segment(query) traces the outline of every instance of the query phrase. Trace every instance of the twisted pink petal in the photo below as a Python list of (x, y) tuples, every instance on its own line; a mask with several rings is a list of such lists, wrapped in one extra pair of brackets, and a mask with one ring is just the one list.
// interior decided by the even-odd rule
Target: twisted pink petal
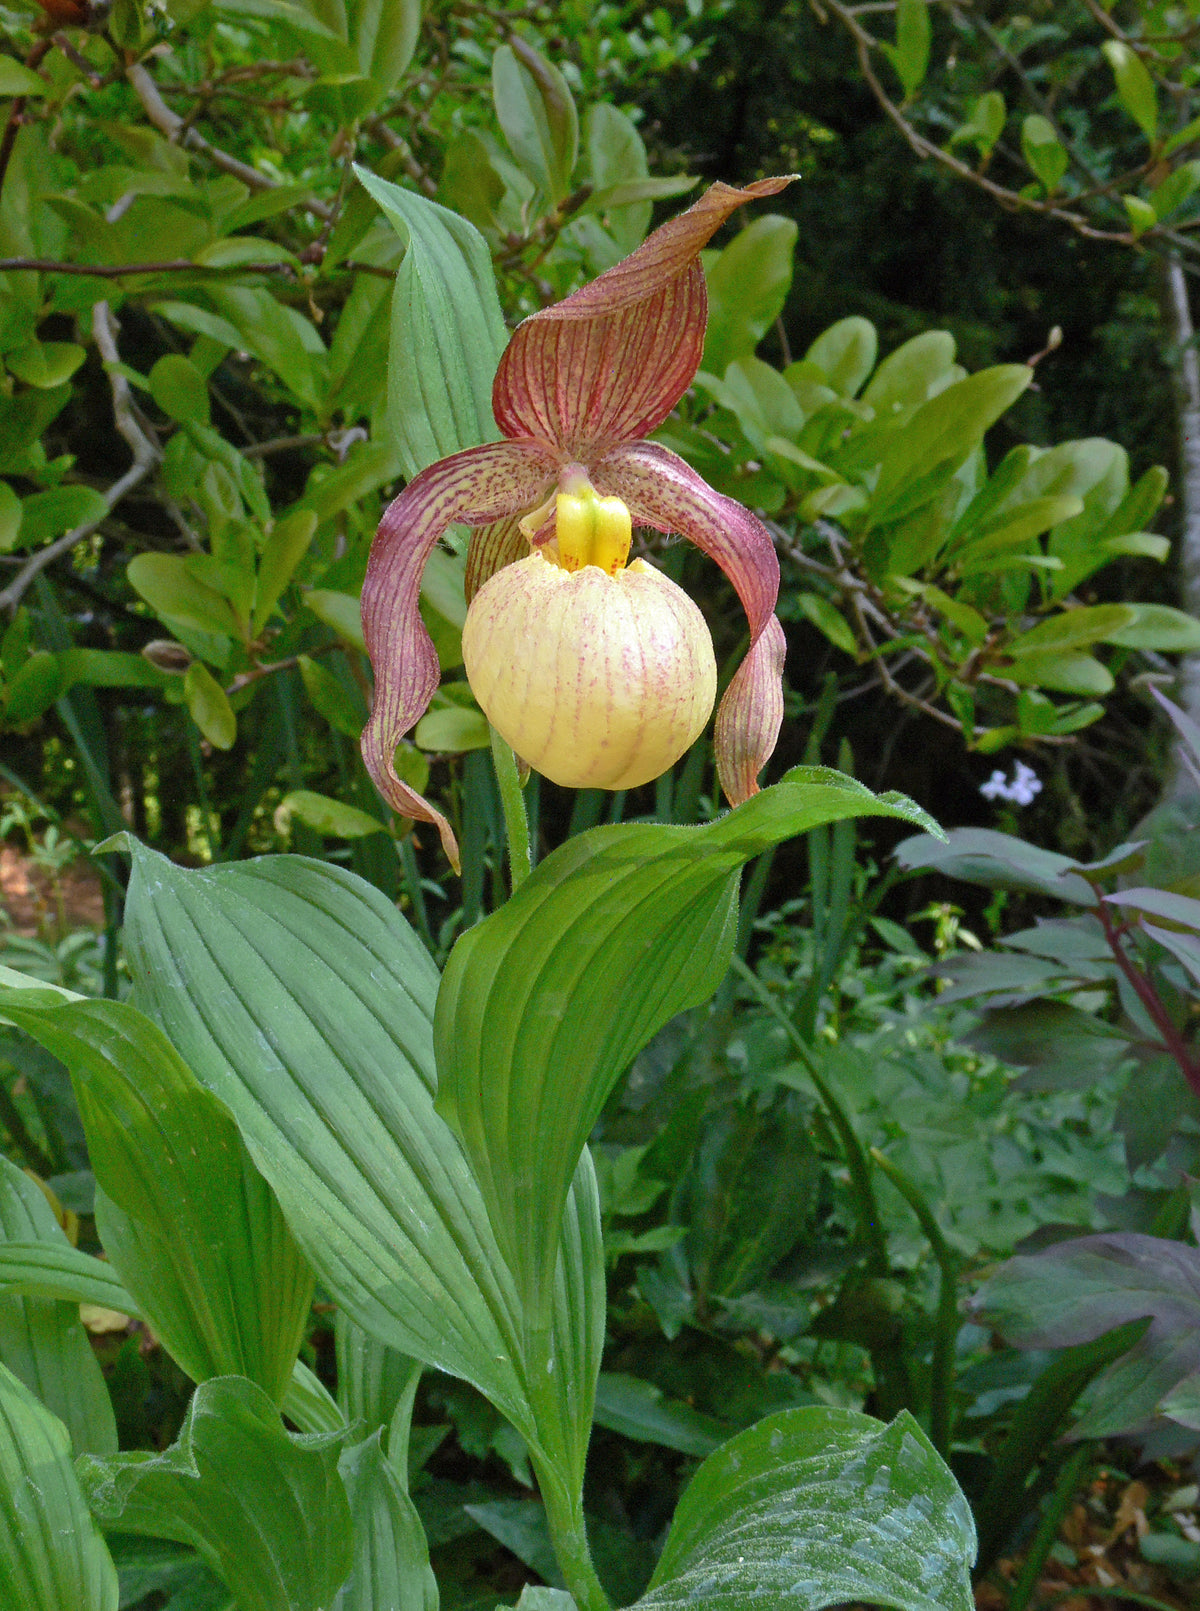
[(393, 765), (396, 746), (427, 708), (439, 681), (439, 659), (417, 610), (421, 576), (434, 545), (452, 522), (481, 527), (542, 503), (555, 479), (556, 465), (539, 447), (526, 443), (489, 443), (440, 460), (417, 475), (385, 512), (372, 547), (362, 593), (364, 640), (376, 675), (373, 711), (361, 738), (364, 761), (381, 794), (401, 814), (437, 825), (449, 861), (459, 869), (457, 846), (447, 819), (398, 776)]
[(692, 381), (702, 355), (708, 303), (698, 253), (720, 226), (741, 204), (782, 190), (791, 177), (764, 179), (741, 189), (714, 183), (690, 209), (660, 227), (630, 256), (559, 303), (528, 318), (518, 327), (501, 359), (493, 386), (493, 410), (497, 425), (506, 438), (536, 438), (585, 463), (610, 446), (644, 436), (661, 424)]
[(592, 478), (599, 493), (623, 498), (635, 523), (683, 535), (718, 563), (739, 594), (751, 631), (751, 648), (721, 700), (713, 739), (722, 789), (733, 806), (758, 791), (757, 776), (774, 749), (783, 716), (782, 677), (785, 638), (774, 612), (779, 586), (779, 567), (771, 537), (759, 519), (737, 502), (715, 491), (679, 457), (657, 444), (642, 442), (618, 447), (593, 467)]

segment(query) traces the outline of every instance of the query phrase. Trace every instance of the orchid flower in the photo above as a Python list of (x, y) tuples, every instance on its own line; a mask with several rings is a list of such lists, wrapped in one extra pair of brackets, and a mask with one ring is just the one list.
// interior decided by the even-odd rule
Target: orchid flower
[(468, 682), (489, 720), (525, 762), (567, 786), (633, 787), (666, 771), (703, 730), (715, 697), (716, 675), (709, 632), (691, 599), (643, 560), (627, 565), (632, 523), (684, 536), (717, 561), (737, 591), (750, 625), (750, 648), (722, 698), (713, 734), (719, 781), (732, 806), (758, 791), (758, 775), (774, 748), (781, 723), (784, 635), (775, 614), (780, 569), (769, 534), (757, 516), (715, 490), (673, 452), (643, 439), (663, 422), (689, 386), (701, 361), (708, 301), (698, 253), (737, 206), (783, 189), (788, 178), (770, 178), (739, 188), (714, 183), (691, 209), (660, 227), (637, 250), (591, 283), (519, 324), (498, 364), (492, 410), (502, 438), (446, 457), (420, 472), (387, 508), (371, 550), (362, 595), (364, 638), (375, 673), (374, 707), (361, 741), (366, 766), (385, 799), (401, 814), (437, 825), (448, 858), (458, 868), (457, 846), (446, 818), (395, 773), (395, 747), (426, 710), (440, 681), (437, 654), (417, 611), (421, 577), (431, 551), (451, 523), (475, 527), (465, 574), (470, 606), (462, 639)]

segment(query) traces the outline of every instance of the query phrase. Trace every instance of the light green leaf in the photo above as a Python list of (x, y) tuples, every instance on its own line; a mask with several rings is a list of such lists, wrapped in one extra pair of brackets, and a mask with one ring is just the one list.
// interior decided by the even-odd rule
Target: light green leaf
[(1164, 141), (1160, 155), (1164, 158), (1168, 157), (1178, 150), (1196, 141), (1200, 136), (1200, 115), (1179, 129)]
[(457, 940), (439, 992), (435, 1028), (439, 1107), (460, 1137), (527, 1309), (535, 1318), (548, 1312), (566, 1197), (587, 1136), (614, 1085), (634, 1056), (668, 1018), (709, 998), (723, 976), (733, 947), (740, 868), (764, 849), (818, 824), (871, 814), (929, 821), (913, 804), (897, 794), (877, 797), (859, 783), (824, 768), (798, 768), (726, 816), (699, 829), (640, 825), (596, 829), (572, 839), (543, 862), (504, 907)]
[(357, 743), (367, 719), (367, 713), (360, 694), (343, 683), (326, 667), (305, 654), (297, 658), (306, 693), (314, 708), (337, 730)]
[(354, 1554), (349, 1576), (331, 1606), (333, 1611), (438, 1611), (438, 1590), (429, 1565), (428, 1546), (418, 1513), (394, 1464), (383, 1452), (379, 1431), (342, 1454), (339, 1469), (348, 1492), (353, 1528)]
[(189, 713), (207, 740), (218, 748), (224, 750), (231, 748), (236, 741), (237, 731), (236, 718), (225, 691), (202, 662), (194, 660), (184, 675), (184, 694)]
[(337, 1432), (347, 1429), (347, 1423), (336, 1401), (313, 1371), (298, 1359), (295, 1365), (281, 1405), (282, 1414), (302, 1432), (311, 1433)]
[(1200, 187), (1200, 158), (1179, 165), (1151, 194), (1150, 201), (1157, 219), (1162, 220), (1168, 217), (1190, 199)]
[(910, 98), (924, 79), (929, 63), (931, 40), (931, 26), (927, 0), (897, 0), (896, 17), (896, 40), (892, 61), (903, 86), (906, 99)]
[(728, 244), (705, 269), (710, 305), (702, 368), (722, 376), (729, 362), (752, 356), (760, 340), (782, 310), (792, 279), (798, 227), (794, 221), (777, 214), (766, 214), (757, 218)]
[(193, 363), (181, 354), (169, 353), (159, 358), (152, 367), (148, 379), (153, 399), (168, 417), (177, 422), (189, 421), (207, 425), (210, 420), (210, 405), (207, 381)]
[(1125, 554), (1153, 559), (1159, 562), (1165, 562), (1170, 556), (1171, 546), (1169, 538), (1143, 531), (1122, 536), (1115, 536), (1102, 539), (1100, 547), (1111, 554)]
[(866, 318), (851, 316), (835, 323), (820, 334), (805, 353), (803, 361), (815, 364), (822, 372), (837, 396), (855, 397), (875, 366), (878, 348), (878, 337), (875, 327)]
[(7, 1014), (70, 1068), (98, 1184), (97, 1225), (114, 1269), (177, 1362), (196, 1382), (222, 1375), (247, 1375), (279, 1403), (288, 1384), (309, 1314), (314, 1281), (282, 1219), (273, 1195), (248, 1158), (235, 1124), (220, 1102), (199, 1084), (158, 1028), (127, 1003), (100, 1001), (18, 1008), (9, 997)]
[(1043, 115), (1035, 113), (1026, 116), (1022, 125), (1021, 144), (1024, 157), (1048, 196), (1055, 190), (1066, 171), (1069, 157), (1052, 124)]
[(72, 1466), (70, 1439), (65, 1426), (8, 1370), (0, 1365), (0, 1603), (24, 1611), (118, 1611), (117, 1572), (96, 1523), (90, 1514)]
[(1005, 653), (1018, 657), (1026, 655), (1071, 650), (1103, 641), (1114, 641), (1112, 634), (1132, 624), (1134, 617), (1134, 606), (1122, 604), (1108, 604), (1064, 610), (1042, 621), (1027, 631), (1011, 639), (1005, 646)]
[(140, 991), (198, 1076), (231, 1109), (258, 1166), (274, 1188), (291, 1228), (331, 1297), (366, 1330), (397, 1350), (473, 1382), (533, 1443), (568, 1452), (580, 1475), (603, 1320), (603, 1269), (594, 1181), (585, 1173), (566, 1217), (566, 1232), (580, 1249), (597, 1248), (600, 1282), (567, 1271), (558, 1302), (560, 1427), (535, 1419), (522, 1382), (517, 1301), (480, 1194), (459, 1147), (433, 1109), (432, 1015), (438, 976), (427, 952), (384, 895), (336, 866), (288, 856), (184, 872), (134, 842), (134, 870), (126, 905), (126, 946)]
[(1113, 677), (1100, 661), (1089, 655), (1064, 651), (1024, 655), (1003, 669), (1004, 675), (1021, 686), (1041, 687), (1082, 696), (1102, 696), (1111, 692), (1114, 685)]
[[(108, 1391), (79, 1316), (78, 1303), (16, 1293), (11, 1286), (0, 1298), (0, 1359), (67, 1426), (75, 1452), (111, 1453), (117, 1449), (117, 1433)], [(32, 1243), (53, 1255), (73, 1250), (39, 1185), (8, 1159), (0, 1156), (0, 1252)]]
[(570, 90), (560, 71), (526, 43), (517, 37), (512, 45), (501, 45), (494, 53), (492, 65), (492, 90), (497, 119), (519, 167), (540, 189), (549, 202), (556, 205), (568, 195), (578, 151), (578, 118)]
[(278, 520), (266, 540), (259, 562), (251, 627), (254, 634), (259, 634), (270, 618), (276, 604), (310, 546), (318, 524), (316, 513), (310, 509), (299, 508)]
[(327, 355), (323, 343), (312, 322), (264, 288), (223, 284), (210, 286), (205, 294), (213, 301), (219, 315), (237, 332), (233, 346), (246, 350), (273, 371), (301, 404), (318, 411), (324, 386)]
[(35, 651), (24, 663), (11, 681), (7, 689), (5, 715), (9, 723), (16, 725), (34, 720), (45, 712), (60, 695), (62, 688), (62, 675), (56, 656), (46, 651)]
[(230, 235), (209, 243), (193, 253), (193, 261), (202, 266), (212, 268), (230, 268), (252, 263), (269, 262), (297, 263), (296, 255), (286, 247), (268, 237)]
[(110, 1528), (183, 1542), (197, 1549), (232, 1592), (241, 1611), (324, 1611), (344, 1580), (352, 1562), (350, 1509), (337, 1468), (339, 1435), (291, 1435), (286, 1432), (274, 1403), (256, 1384), (239, 1377), (222, 1377), (201, 1384), (192, 1398), (177, 1443), (159, 1455), (134, 1452), (102, 1460), (84, 1456), (76, 1467), (93, 1512)]
[(314, 791), (294, 790), (285, 795), (275, 813), (276, 821), (289, 824), (293, 818), (326, 837), (353, 839), (388, 831), (385, 823), (359, 808)]
[(340, 1310), (336, 1313), (334, 1331), (338, 1407), (347, 1422), (360, 1427), (359, 1437), (383, 1431), (387, 1456), (403, 1480), (407, 1482), (408, 1460), (407, 1454), (413, 1405), (422, 1370), (421, 1365), (371, 1336)]
[(1169, 606), (1149, 603), (1133, 603), (1127, 606), (1131, 619), (1105, 634), (1105, 642), (1135, 649), (1154, 650), (1158, 652), (1196, 654), (1200, 649), (1200, 619)]
[(46, 390), (62, 385), (79, 369), (86, 357), (86, 349), (74, 343), (52, 341), (42, 342), (36, 340), (5, 355), (5, 364), (17, 378), (40, 390)]
[(765, 1605), (812, 1611), (836, 1603), (862, 1601), (907, 1611), (971, 1611), (970, 1570), (977, 1543), (967, 1500), (915, 1421), (904, 1411), (889, 1427), (853, 1411), (819, 1407), (784, 1411), (767, 1417), (708, 1457), (684, 1493), (648, 1591), (637, 1603), (637, 1611), (683, 1611), (700, 1603), (722, 1606), (722, 1611), (761, 1611)]
[(948, 331), (926, 331), (904, 343), (881, 362), (863, 395), (863, 402), (873, 408), (877, 416), (883, 417), (924, 402), (941, 382), (953, 364), (956, 350), (954, 337)]
[(32, 547), (42, 542), (53, 540), (73, 529), (94, 526), (108, 514), (108, 503), (96, 489), (77, 484), (66, 484), (27, 496), (23, 501), (19, 538), (22, 546)]
[(0, 97), (31, 96), (45, 96), (50, 90), (50, 84), (37, 73), (8, 55), (1, 55), (0, 60)]
[(361, 617), (361, 606), (359, 598), (348, 594), (321, 589), (309, 589), (303, 594), (305, 606), (319, 619), (354, 646), (365, 653)]
[(1157, 107), (1154, 83), (1141, 57), (1124, 41), (1112, 39), (1103, 42), (1101, 49), (1114, 75), (1118, 98), (1149, 140), (1154, 140), (1157, 128)]
[(7, 481), (0, 481), (0, 553), (10, 553), (19, 543), (22, 518), (22, 505), (20, 499)]
[(978, 446), (988, 428), (1016, 401), (1033, 380), (1033, 371), (1026, 365), (1006, 364), (985, 369), (952, 384), (919, 406), (913, 416), (886, 439), (880, 470), (870, 508), (873, 523), (896, 519), (925, 500), (925, 482), (938, 467), (960, 462)]
[(356, 166), (355, 173), (408, 246), (394, 288), (388, 390), (390, 427), (407, 478), (437, 459), (497, 437), (491, 410), (491, 386), (507, 335), (496, 292), (490, 253), (482, 236), (465, 219)]
[(171, 674), (161, 670), (142, 655), (118, 651), (72, 648), (58, 652), (57, 657), (62, 677), (63, 692), (78, 683), (93, 687), (129, 687), (162, 688), (170, 679)]
[(0, 1288), (19, 1294), (96, 1305), (139, 1318), (139, 1311), (110, 1264), (70, 1246), (64, 1239), (64, 1245), (47, 1242), (11, 1242), (0, 1246)]
[(1156, 225), (1158, 221), (1158, 216), (1153, 206), (1141, 198), (1131, 195), (1125, 195), (1121, 198), (1130, 223), (1131, 231), (1135, 238), (1139, 238), (1148, 229)]
[(135, 555), (126, 569), (129, 583), (165, 623), (177, 622), (203, 631), (238, 637), (238, 624), (228, 601), (224, 596), (196, 579), (188, 568), (186, 559), (182, 555), (151, 553)]
[(490, 729), (486, 716), (477, 708), (465, 708), (451, 705), (429, 712), (417, 724), (412, 737), (419, 748), (430, 751), (457, 753), (487, 747), (490, 743)]
[(822, 595), (810, 592), (802, 592), (796, 596), (796, 603), (803, 614), (830, 642), (847, 654), (857, 657), (858, 647), (851, 628), (836, 607)]
[(982, 155), (990, 153), (1003, 130), (1007, 115), (1007, 110), (1003, 95), (996, 91), (989, 91), (978, 97), (967, 120), (954, 131), (949, 140), (950, 147), (965, 143), (973, 143)]
[(598, 1424), (634, 1440), (672, 1449), (693, 1456), (707, 1456), (729, 1437), (729, 1429), (710, 1415), (703, 1414), (682, 1401), (667, 1398), (661, 1389), (648, 1381), (618, 1373), (602, 1372), (597, 1385), (596, 1420)]

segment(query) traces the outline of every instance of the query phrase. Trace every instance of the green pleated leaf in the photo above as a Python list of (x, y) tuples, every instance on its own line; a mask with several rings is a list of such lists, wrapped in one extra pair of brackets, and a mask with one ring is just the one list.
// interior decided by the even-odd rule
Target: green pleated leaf
[(337, 1472), (340, 1435), (287, 1434), (275, 1405), (258, 1386), (238, 1376), (203, 1382), (193, 1397), (177, 1442), (162, 1454), (126, 1453), (104, 1460), (84, 1455), (76, 1466), (93, 1512), (110, 1528), (183, 1542), (197, 1549), (230, 1589), (241, 1611), (325, 1611), (351, 1567), (351, 1517), (344, 1486)]
[(813, 1611), (840, 1602), (860, 1601), (912, 1611), (969, 1611), (973, 1604), (968, 1573), (977, 1548), (971, 1512), (957, 1484), (907, 1411), (889, 1426), (852, 1411), (820, 1407), (784, 1411), (767, 1417), (725, 1444), (702, 1464), (680, 1501), (661, 1559), (638, 1611), (658, 1611), (702, 1605), (728, 1611), (755, 1611), (786, 1606), (791, 1611)]
[(366, 1332), (342, 1311), (337, 1311), (334, 1327), (338, 1408), (348, 1424), (358, 1426), (360, 1438), (381, 1431), (386, 1432), (385, 1450), (402, 1478), (407, 1476), (407, 1446), (413, 1404), (422, 1366)]
[(0, 1287), (19, 1294), (97, 1305), (137, 1317), (139, 1311), (110, 1265), (70, 1246), (64, 1239), (62, 1246), (48, 1242), (15, 1242), (0, 1246)]
[(313, 1279), (266, 1182), (254, 1167), (228, 1110), (199, 1083), (157, 1027), (128, 1003), (93, 1001), (36, 1007), (7, 995), (4, 1006), (15, 1022), (69, 1066), (97, 1180), (96, 1224), (114, 1269), (173, 1357), (196, 1382), (215, 1376), (247, 1375), (278, 1404), (288, 1386), (310, 1309)]
[[(133, 842), (134, 869), (126, 906), (126, 945), (142, 997), (200, 1078), (233, 1112), (257, 1166), (271, 1183), (297, 1239), (329, 1293), (360, 1326), (396, 1350), (471, 1381), (560, 1467), (579, 1430), (534, 1417), (525, 1382), (519, 1306), (477, 1186), (455, 1138), (434, 1110), (433, 1012), (438, 976), (424, 947), (382, 893), (334, 865), (289, 856), (185, 871)], [(562, 1279), (559, 1325), (571, 1335), (553, 1384), (565, 1409), (589, 1405), (603, 1311), (602, 1261), (596, 1256), (581, 1287)], [(595, 1197), (586, 1190), (568, 1217), (581, 1247), (599, 1250)], [(577, 1361), (588, 1357), (587, 1382), (572, 1383)]]
[(342, 1455), (339, 1468), (348, 1493), (353, 1526), (353, 1559), (349, 1577), (333, 1603), (333, 1611), (438, 1611), (438, 1591), (429, 1563), (427, 1540), (417, 1511), (394, 1464), (383, 1452), (379, 1431)]
[(117, 1571), (85, 1502), (71, 1462), (71, 1442), (67, 1430), (12, 1372), (0, 1365), (0, 1604), (24, 1611), (118, 1611)]
[[(116, 1427), (108, 1392), (79, 1315), (78, 1303), (33, 1296), (21, 1296), (10, 1290), (0, 1295), (0, 1359), (67, 1428), (74, 1452), (113, 1453), (117, 1447)], [(71, 1247), (39, 1185), (14, 1164), (0, 1156), (0, 1240), (5, 1244), (37, 1243), (56, 1250)]]
[(763, 850), (819, 824), (864, 815), (892, 816), (929, 825), (926, 815), (900, 795), (876, 796), (852, 779), (824, 768), (800, 768), (719, 820), (699, 828), (633, 825), (592, 830), (572, 840), (546, 859), (504, 907), (458, 940), (447, 967), (437, 1004), (438, 1105), (463, 1141), (498, 1237), (532, 1315), (547, 1312), (567, 1193), (589, 1133), (616, 1081), (640, 1049), (670, 1017), (709, 998), (725, 973), (736, 935), (739, 869)]
[(408, 246), (394, 285), (388, 384), (388, 418), (406, 478), (440, 458), (497, 437), (491, 409), (491, 384), (507, 338), (486, 241), (471, 224), (453, 212), (355, 166), (355, 173)]
[(297, 1360), (282, 1405), (282, 1412), (300, 1431), (312, 1433), (336, 1432), (348, 1429), (346, 1419), (336, 1401), (316, 1375), (301, 1360)]

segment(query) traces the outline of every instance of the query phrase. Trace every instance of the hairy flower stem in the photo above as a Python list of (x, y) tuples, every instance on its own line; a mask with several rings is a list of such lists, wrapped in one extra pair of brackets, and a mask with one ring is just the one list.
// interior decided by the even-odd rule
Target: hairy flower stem
[(491, 749), (507, 832), (511, 887), (514, 894), (531, 872), (531, 847), (526, 808), (513, 750), (493, 726), (491, 731)]

